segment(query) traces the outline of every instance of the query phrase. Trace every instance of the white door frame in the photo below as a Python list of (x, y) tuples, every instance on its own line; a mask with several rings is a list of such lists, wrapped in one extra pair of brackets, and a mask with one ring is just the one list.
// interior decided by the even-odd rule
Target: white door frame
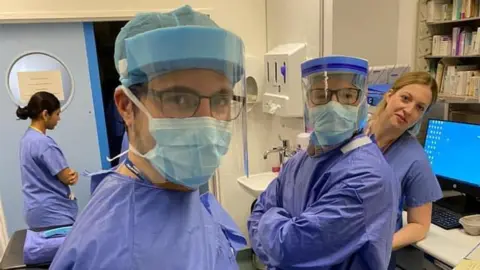
[[(0, 12), (0, 24), (5, 24), (34, 23), (76, 22), (87, 22), (110, 21), (127, 21), (133, 18), (136, 14), (144, 12), (146, 10), (118, 10), (106, 11), (102, 10), (100, 11), (81, 11), (77, 12), (73, 11), (67, 11), (63, 12), (59, 11), (50, 12), (10, 13)], [(214, 9), (210, 8), (194, 8), (194, 10), (204, 13), (209, 13)], [(173, 10), (171, 9), (152, 9), (147, 12), (168, 12)]]
[(0, 258), (2, 258), (6, 248), (9, 240), (7, 232), (5, 215), (4, 214), (2, 202), (0, 197)]
[(321, 7), (322, 21), (321, 30), (322, 28), (321, 35), (321, 40), (320, 44), (322, 44), (322, 50), (320, 54), (321, 56), (325, 56), (332, 55), (333, 51), (333, 0), (322, 0), (323, 4)]

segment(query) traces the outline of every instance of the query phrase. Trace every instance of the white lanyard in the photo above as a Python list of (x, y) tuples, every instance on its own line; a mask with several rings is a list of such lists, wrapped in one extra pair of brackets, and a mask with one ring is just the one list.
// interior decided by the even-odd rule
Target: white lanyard
[(369, 136), (365, 136), (363, 137), (357, 138), (353, 140), (341, 148), (341, 152), (344, 154), (345, 154), (362, 146), (372, 143), (372, 141)]

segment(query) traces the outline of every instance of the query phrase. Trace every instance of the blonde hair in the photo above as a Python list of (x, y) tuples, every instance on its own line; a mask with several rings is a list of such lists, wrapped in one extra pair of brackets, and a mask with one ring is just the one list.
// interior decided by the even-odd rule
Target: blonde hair
[[(438, 86), (434, 78), (427, 72), (421, 71), (411, 72), (405, 73), (396, 80), (392, 87), (385, 95), (389, 94), (394, 94), (401, 89), (409, 85), (417, 84), (426, 86), (430, 89), (432, 94), (432, 98), (428, 108), (432, 105), (436, 103), (438, 96)], [(387, 105), (386, 100), (384, 96), (380, 103), (378, 104), (375, 112), (371, 119), (377, 119), (385, 109)]]

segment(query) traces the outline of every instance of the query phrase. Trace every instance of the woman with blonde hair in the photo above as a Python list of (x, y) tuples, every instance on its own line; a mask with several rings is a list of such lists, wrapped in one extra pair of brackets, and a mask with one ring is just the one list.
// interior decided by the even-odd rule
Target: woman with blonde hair
[[(386, 94), (369, 122), (367, 133), (373, 134), (387, 161), (392, 167), (401, 186), (399, 210), (398, 212), (396, 232), (393, 237), (393, 251), (414, 243), (425, 238), (431, 223), (432, 202), (442, 198), (442, 193), (438, 182), (432, 170), (426, 153), (415, 137), (419, 131), (423, 117), (430, 107), (436, 102), (438, 94), (438, 87), (436, 81), (426, 72), (409, 72), (400, 77)], [(402, 211), (405, 206), (407, 210), (407, 225), (402, 227)], [(395, 269), (395, 257), (393, 253), (389, 269)]]

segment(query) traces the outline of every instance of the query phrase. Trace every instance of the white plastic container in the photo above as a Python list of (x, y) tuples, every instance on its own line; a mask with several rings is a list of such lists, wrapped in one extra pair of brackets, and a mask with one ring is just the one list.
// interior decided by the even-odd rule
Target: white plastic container
[(478, 214), (476, 215), (474, 215), (466, 216), (460, 219), (459, 222), (463, 227), (466, 233), (470, 235), (476, 236), (480, 235), (480, 215)]
[(297, 150), (299, 149), (306, 150), (308, 147), (310, 140), (310, 133), (301, 133), (297, 135), (296, 142), (297, 146)]

